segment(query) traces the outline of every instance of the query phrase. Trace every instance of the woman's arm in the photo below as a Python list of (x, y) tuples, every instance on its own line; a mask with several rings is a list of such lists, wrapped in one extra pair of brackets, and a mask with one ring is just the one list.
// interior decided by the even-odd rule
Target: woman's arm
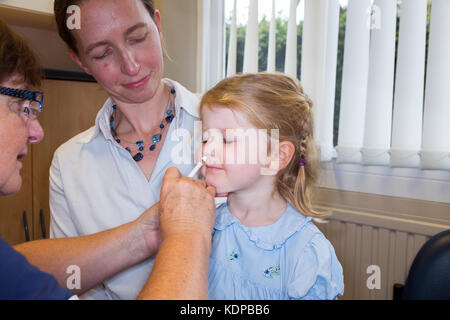
[(208, 271), (208, 261), (210, 250), (211, 239), (192, 232), (170, 237), (164, 240), (159, 251), (151, 274), (146, 284), (137, 299), (145, 299), (164, 300), (171, 299), (176, 300), (207, 299)]
[(151, 274), (148, 281), (139, 295), (138, 299), (207, 299), (208, 271), (208, 266), (211, 243), (211, 234), (214, 223), (215, 209), (214, 201), (215, 189), (211, 187), (206, 188), (206, 184), (202, 181), (183, 177), (176, 168), (169, 168), (164, 177), (159, 204), (160, 224), (162, 243)]
[(177, 168), (169, 168), (165, 174), (161, 191), (160, 202), (143, 213), (137, 220), (113, 229), (91, 235), (71, 238), (39, 240), (18, 245), (14, 248), (24, 255), (30, 263), (53, 275), (63, 287), (67, 287), (66, 281), (72, 274), (67, 273), (67, 268), (74, 265), (80, 268), (81, 288), (73, 292), (79, 295), (119, 272), (142, 261), (155, 253), (160, 245), (160, 238), (162, 242), (152, 273), (138, 298), (143, 299), (207, 299), (208, 263), (215, 209), (214, 202), (215, 189), (207, 186), (203, 181), (182, 177)]
[(101, 282), (155, 254), (160, 244), (158, 213), (158, 204), (155, 204), (141, 215), (141, 217), (134, 221), (116, 228), (90, 235), (70, 238), (50, 239), (34, 241), (21, 244), (13, 247), (26, 257), (29, 262), (45, 272), (52, 274), (63, 288), (67, 288), (68, 278), (73, 275), (73, 271), (67, 269), (71, 266), (79, 266), (81, 287), (72, 291), (76, 294), (81, 294), (94, 287)]

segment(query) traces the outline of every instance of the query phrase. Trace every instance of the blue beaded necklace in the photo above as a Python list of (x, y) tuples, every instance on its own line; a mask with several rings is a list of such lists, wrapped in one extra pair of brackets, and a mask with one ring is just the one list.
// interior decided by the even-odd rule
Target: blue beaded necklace
[[(152, 136), (152, 143), (149, 148), (150, 151), (154, 151), (157, 147), (157, 143), (161, 141), (163, 132), (167, 125), (171, 123), (175, 117), (174, 110), (174, 103), (175, 89), (171, 88), (170, 92), (171, 96), (169, 98), (170, 104), (169, 102), (168, 108), (165, 112), (164, 121), (159, 125), (160, 132)], [(131, 157), (137, 162), (141, 161), (144, 157), (142, 151), (146, 150), (145, 149), (144, 139), (135, 142), (137, 149), (133, 151), (129, 146), (124, 148), (131, 154), (135, 151), (137, 152)], [(111, 133), (113, 137), (118, 144), (121, 144), (121, 141), (115, 129), (115, 122), (117, 112), (117, 108), (115, 104), (111, 107), (113, 108), (113, 112), (110, 118)]]

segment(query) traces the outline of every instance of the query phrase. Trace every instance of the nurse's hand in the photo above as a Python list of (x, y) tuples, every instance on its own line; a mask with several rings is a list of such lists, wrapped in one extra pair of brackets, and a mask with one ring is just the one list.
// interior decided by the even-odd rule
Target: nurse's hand
[(214, 198), (215, 194), (215, 188), (211, 186), (207, 187), (204, 181), (196, 180), (182, 176), (176, 167), (171, 167), (165, 173), (161, 190), (159, 206), (160, 232), (163, 240), (167, 237), (186, 232), (192, 232), (202, 234), (210, 238), (214, 224), (215, 210)]

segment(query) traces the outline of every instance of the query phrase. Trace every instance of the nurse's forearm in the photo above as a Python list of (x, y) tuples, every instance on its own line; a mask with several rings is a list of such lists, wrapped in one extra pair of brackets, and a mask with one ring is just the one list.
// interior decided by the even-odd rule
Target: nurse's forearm
[(185, 232), (164, 239), (158, 252), (152, 272), (147, 282), (137, 299), (153, 299), (158, 300), (171, 299), (176, 300), (207, 299), (208, 269), (209, 257), (211, 246), (211, 237), (205, 236), (195, 232)]
[[(138, 220), (132, 222), (110, 230), (90, 235), (71, 238), (50, 239), (34, 241), (18, 245), (14, 248), (24, 255), (30, 263), (36, 266), (42, 271), (52, 274), (63, 288), (72, 289), (75, 294), (81, 294), (94, 287), (103, 281), (124, 270), (142, 261), (156, 253), (157, 245), (151, 249), (146, 241), (151, 235), (143, 224)], [(73, 286), (78, 284), (78, 278), (80, 286), (73, 290)], [(148, 210), (157, 210), (157, 205)], [(80, 273), (76, 274), (78, 269)]]

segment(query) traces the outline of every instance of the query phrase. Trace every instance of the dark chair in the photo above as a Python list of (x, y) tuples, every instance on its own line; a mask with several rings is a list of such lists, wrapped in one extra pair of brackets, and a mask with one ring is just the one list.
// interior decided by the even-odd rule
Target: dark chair
[(404, 286), (397, 284), (394, 285), (394, 300), (398, 299), (409, 300), (450, 300), (450, 230), (445, 231), (437, 234), (428, 240), (419, 251), (414, 260), (409, 271), (407, 279)]

